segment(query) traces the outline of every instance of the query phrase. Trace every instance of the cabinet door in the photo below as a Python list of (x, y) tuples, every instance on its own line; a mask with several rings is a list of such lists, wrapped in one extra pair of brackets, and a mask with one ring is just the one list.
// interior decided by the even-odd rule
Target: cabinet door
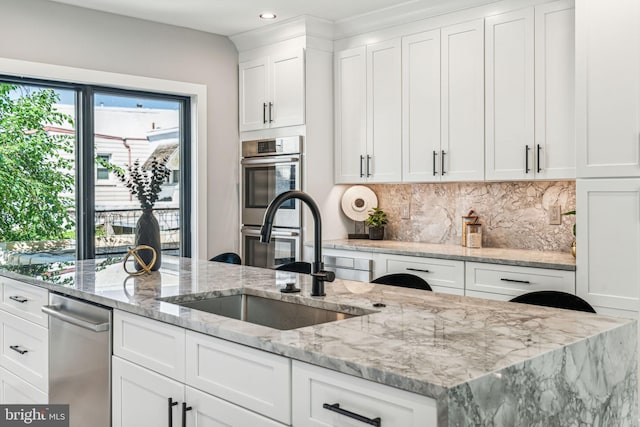
[(640, 2), (636, 0), (617, 0), (614, 4), (607, 0), (577, 0), (576, 5), (576, 92), (577, 174), (578, 178), (603, 177), (640, 176), (640, 24)]
[(486, 75), (486, 177), (489, 180), (514, 179), (534, 179), (534, 17), (532, 8), (525, 9), (488, 17), (485, 21)]
[(391, 40), (367, 46), (367, 91), (366, 95), (367, 107), (367, 143), (366, 174), (369, 182), (398, 182), (402, 179), (401, 172), (402, 159), (401, 154), (401, 46), (400, 39)]
[(402, 91), (403, 95), (402, 118), (402, 178), (403, 182), (427, 182), (440, 180), (439, 170), (440, 142), (441, 137), (440, 126), (441, 117), (440, 112), (440, 31), (436, 30), (402, 38)]
[(271, 94), (269, 98), (267, 109), (268, 120), (270, 127), (280, 127), (298, 125), (304, 124), (305, 103), (304, 54), (304, 50), (300, 49), (294, 52), (279, 55), (275, 55), (270, 58), (270, 85)]
[(48, 395), (21, 378), (2, 368), (0, 368), (0, 404), (48, 404)]
[(190, 427), (225, 427), (232, 426), (271, 427), (283, 427), (284, 425), (230, 403), (226, 401), (187, 386), (185, 401), (192, 409), (187, 412), (186, 424)]
[(364, 167), (366, 152), (366, 47), (360, 47), (335, 53), (334, 67), (335, 85), (335, 183), (356, 183), (365, 181)]
[(455, 181), (484, 180), (484, 64), (483, 41), (483, 19), (452, 26), (441, 29), (441, 60), (442, 96), (441, 105), (442, 131), (441, 150), (442, 180)]
[(640, 179), (604, 179), (600, 180), (577, 180), (577, 224), (576, 228), (577, 250), (577, 294), (586, 300), (598, 310), (598, 307), (638, 311), (640, 292)]
[(535, 6), (535, 157), (536, 179), (558, 179), (575, 178), (575, 35), (575, 12), (573, 1), (563, 0)]
[(239, 64), (239, 111), (240, 131), (247, 131), (261, 129), (268, 126), (268, 101), (267, 97), (268, 79), (267, 57), (255, 60), (246, 62)]
[[(181, 404), (184, 400), (184, 385), (178, 382), (114, 356), (112, 360), (112, 427), (168, 426), (172, 423), (177, 426), (181, 418)], [(174, 402), (179, 403), (170, 408), (168, 398)]]

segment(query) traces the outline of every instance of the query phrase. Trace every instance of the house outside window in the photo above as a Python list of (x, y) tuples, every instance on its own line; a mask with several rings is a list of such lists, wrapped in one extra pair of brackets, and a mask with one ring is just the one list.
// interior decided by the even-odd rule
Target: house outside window
[(111, 159), (111, 154), (99, 154), (95, 156), (99, 161), (96, 162), (96, 180), (101, 181), (109, 180), (110, 176), (110, 172), (109, 169), (103, 166), (103, 162), (106, 163), (110, 163)]

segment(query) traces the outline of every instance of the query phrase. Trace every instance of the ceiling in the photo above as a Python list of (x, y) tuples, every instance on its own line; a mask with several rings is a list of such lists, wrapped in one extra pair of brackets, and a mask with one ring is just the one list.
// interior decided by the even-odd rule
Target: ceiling
[[(118, 14), (152, 21), (185, 27), (222, 35), (230, 36), (277, 22), (304, 15), (308, 15), (329, 20), (334, 22), (362, 15), (369, 12), (415, 4), (431, 5), (443, 3), (447, 0), (50, 0), (60, 3)], [(277, 20), (263, 21), (257, 15), (267, 11), (277, 14)]]

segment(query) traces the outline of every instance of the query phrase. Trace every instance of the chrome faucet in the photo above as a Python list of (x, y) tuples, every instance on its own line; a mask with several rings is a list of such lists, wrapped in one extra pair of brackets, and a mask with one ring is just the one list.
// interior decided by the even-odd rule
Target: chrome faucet
[(263, 243), (269, 243), (271, 238), (271, 231), (276, 212), (281, 205), (286, 201), (290, 199), (298, 199), (306, 203), (310, 209), (314, 220), (314, 259), (312, 277), (312, 289), (311, 296), (325, 296), (324, 287), (324, 282), (333, 282), (335, 279), (335, 273), (323, 270), (323, 266), (321, 250), (321, 218), (319, 208), (313, 199), (306, 193), (299, 191), (287, 191), (277, 196), (269, 205), (265, 213), (261, 230), (261, 236), (260, 241)]

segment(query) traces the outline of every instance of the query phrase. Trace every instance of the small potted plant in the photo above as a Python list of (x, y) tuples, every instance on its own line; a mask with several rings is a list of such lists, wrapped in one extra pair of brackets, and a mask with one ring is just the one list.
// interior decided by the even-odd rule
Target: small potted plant
[(364, 221), (369, 228), (369, 238), (372, 240), (382, 240), (384, 236), (384, 227), (388, 222), (387, 214), (381, 209), (376, 207), (369, 211), (369, 217)]

